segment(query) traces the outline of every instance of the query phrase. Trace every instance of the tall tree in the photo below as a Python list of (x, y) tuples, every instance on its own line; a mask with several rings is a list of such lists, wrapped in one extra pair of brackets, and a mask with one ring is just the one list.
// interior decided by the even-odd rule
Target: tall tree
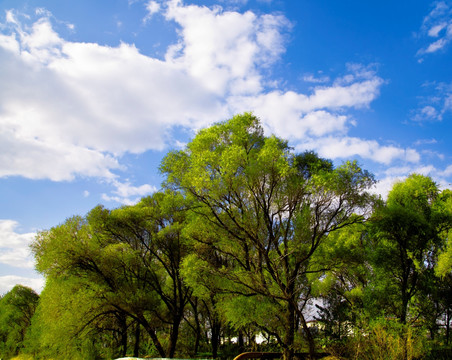
[[(273, 136), (265, 137), (258, 119), (251, 114), (243, 114), (199, 132), (183, 151), (170, 152), (162, 162), (161, 170), (167, 177), (166, 186), (183, 192), (186, 197), (196, 202), (190, 236), (200, 244), (209, 246), (224, 259), (225, 265), (219, 268), (207, 258), (200, 258), (206, 273), (221, 275), (225, 291), (232, 295), (231, 301), (253, 309), (257, 299), (267, 315), (255, 318), (245, 317), (251, 322), (261, 321), (259, 325), (278, 338), (286, 360), (293, 358), (297, 325), (301, 323), (312, 353), (315, 351), (314, 342), (307, 325), (303, 307), (309, 295), (309, 286), (306, 275), (310, 269), (310, 262), (318, 247), (329, 234), (358, 220), (359, 216), (352, 216), (354, 212), (365, 213), (370, 197), (366, 191), (374, 182), (372, 176), (353, 162), (348, 162), (336, 169), (331, 166), (307, 166), (291, 152), (287, 142)], [(254, 316), (255, 311), (250, 310), (242, 313)], [(316, 163), (322, 164), (319, 158), (313, 157)], [(313, 164), (312, 160), (307, 159), (306, 164)]]
[[(200, 258), (209, 259), (209, 266), (218, 268), (225, 265), (221, 255), (212, 247), (208, 245), (198, 244), (194, 244), (197, 255), (193, 253), (188, 255), (184, 260), (182, 268), (184, 280), (193, 290), (194, 300), (199, 306), (199, 315), (203, 316), (203, 322), (206, 329), (210, 336), (210, 345), (213, 358), (217, 358), (220, 342), (221, 331), (225, 324), (218, 308), (218, 304), (223, 293), (222, 279), (218, 277), (214, 277), (203, 271), (203, 265), (199, 260)], [(185, 232), (192, 233), (189, 224)], [(196, 224), (195, 220), (191, 225), (192, 226)]]
[(33, 318), (30, 330), (27, 334), (25, 352), (37, 359), (60, 358), (75, 360), (90, 358), (108, 358), (124, 356), (128, 348), (128, 343), (124, 339), (129, 335), (128, 328), (130, 319), (113, 307), (107, 305), (99, 295), (88, 286), (81, 273), (79, 277), (68, 277), (58, 278), (52, 277), (47, 279), (46, 285), (41, 295), (39, 305)]
[(452, 213), (449, 208), (444, 206), (444, 201), (449, 198), (441, 194), (437, 186), (431, 178), (413, 173), (404, 181), (395, 184), (389, 194), (386, 203), (381, 204), (375, 211), (370, 224), (370, 246), (376, 277), (374, 284), (377, 290), (383, 291), (387, 304), (402, 324), (406, 324), (408, 319), (410, 302), (417, 292), (422, 281), (427, 281), (436, 263), (438, 251), (444, 245), (445, 237), (452, 225)]
[[(143, 199), (139, 204), (110, 211), (100, 206), (93, 209), (86, 218), (76, 217), (69, 219), (63, 224), (41, 233), (33, 245), (38, 269), (49, 278), (58, 280), (58, 283), (69, 281), (78, 281), (78, 294), (82, 291), (89, 294), (87, 300), (96, 299), (85, 318), (86, 323), (105, 315), (126, 317), (141, 325), (146, 331), (159, 355), (163, 357), (173, 357), (175, 353), (179, 327), (183, 317), (184, 309), (191, 291), (182, 282), (179, 267), (186, 250), (181, 234), (183, 215), (180, 199), (169, 194), (157, 193), (151, 197)], [(168, 348), (164, 349), (158, 333), (166, 337), (168, 330), (169, 334)]]

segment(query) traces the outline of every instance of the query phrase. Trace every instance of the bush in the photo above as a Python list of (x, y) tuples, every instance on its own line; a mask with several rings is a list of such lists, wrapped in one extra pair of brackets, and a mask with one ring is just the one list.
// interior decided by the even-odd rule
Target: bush
[(350, 359), (363, 360), (407, 360), (418, 359), (428, 352), (428, 348), (426, 338), (421, 329), (417, 330), (409, 326), (403, 325), (394, 320), (380, 319), (370, 324), (364, 333), (359, 334), (350, 341), (348, 349), (348, 353)]

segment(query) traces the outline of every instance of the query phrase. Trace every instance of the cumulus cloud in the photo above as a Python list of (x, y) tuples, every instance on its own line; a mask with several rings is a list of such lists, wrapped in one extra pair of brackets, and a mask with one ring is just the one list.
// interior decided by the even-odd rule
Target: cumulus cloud
[(448, 177), (452, 175), (452, 165), (449, 165), (443, 172), (442, 170), (442, 174), (444, 177)]
[(4, 294), (11, 290), (15, 285), (21, 285), (29, 287), (39, 293), (43, 290), (45, 282), (44, 278), (40, 277), (33, 278), (13, 275), (6, 275), (4, 276), (0, 276), (0, 295)]
[(448, 179), (452, 174), (452, 165), (448, 165), (445, 169), (440, 169), (430, 164), (414, 163), (408, 163), (407, 165), (397, 166), (391, 166), (386, 168), (378, 174), (378, 181), (372, 190), (374, 194), (381, 195), (385, 200), (389, 192), (396, 182), (404, 181), (409, 175), (415, 173), (430, 177), (434, 179), (440, 189), (450, 189), (451, 185)]
[(160, 11), (161, 7), (161, 5), (156, 1), (152, 0), (148, 2), (147, 2), (145, 6), (147, 13), (148, 14), (144, 17), (143, 22), (145, 23), (150, 20), (153, 16), (153, 15), (158, 13)]
[(281, 14), (256, 14), (252, 12), (226, 11), (219, 6), (211, 7), (184, 4), (178, 0), (164, 2), (147, 1), (147, 17), (159, 12), (167, 21), (175, 24), (179, 40), (168, 47), (163, 60), (144, 55), (135, 45), (123, 43), (113, 46), (67, 41), (59, 35), (52, 24), (52, 17), (45, 11), (40, 11), (34, 21), (13, 11), (8, 12), (0, 36), (0, 144), (0, 177), (18, 175), (33, 179), (71, 180), (80, 175), (107, 179), (110, 184), (118, 183), (113, 194), (103, 198), (128, 203), (134, 195), (124, 195), (120, 183), (142, 195), (155, 190), (149, 187), (142, 187), (118, 180), (118, 172), (126, 169), (121, 163), (121, 156), (126, 153), (139, 154), (149, 150), (164, 151), (170, 143), (179, 143), (171, 131), (176, 127), (194, 131), (240, 112), (252, 111), (261, 118), (266, 130), (291, 140), (295, 146), (309, 140), (315, 149), (323, 149), (326, 142), (337, 136), (335, 157), (345, 157), (359, 153), (384, 164), (405, 156), (411, 161), (416, 157), (413, 151), (384, 146), (375, 142), (362, 141), (365, 150), (353, 151), (355, 140), (345, 140), (349, 128), (357, 123), (348, 111), (367, 108), (378, 96), (384, 82), (370, 65), (348, 64), (345, 74), (331, 81), (327, 74), (320, 81), (307, 77), (315, 86), (307, 93), (277, 90), (268, 76), (268, 69), (283, 56), (291, 23)]
[(251, 93), (255, 94), (262, 90), (261, 66), (268, 66), (278, 59), (285, 49), (283, 32), (290, 24), (284, 16), (267, 14), (259, 16), (250, 11), (243, 13), (225, 11), (220, 7), (208, 8), (194, 5), (182, 6), (182, 2), (178, 0), (168, 1), (166, 19), (175, 21), (180, 27), (180, 39), (179, 43), (170, 47), (167, 53), (166, 60), (185, 70), (207, 89), (212, 92), (219, 95)]
[[(224, 99), (231, 92), (256, 92), (262, 89), (258, 66), (271, 63), (284, 50), (279, 32), (286, 20), (280, 16), (265, 15), (259, 16), (252, 13), (223, 12), (218, 8), (211, 9), (197, 6), (183, 6), (180, 2), (172, 1), (166, 10), (166, 19), (175, 21), (180, 28), (180, 43), (169, 47), (165, 62), (142, 55), (134, 45), (127, 44), (111, 47), (90, 43), (69, 42), (61, 38), (53, 28), (49, 17), (44, 14), (30, 25), (16, 13), (9, 11), (0, 40), (0, 74), (2, 81), (0, 88), (0, 136), (7, 151), (1, 155), (10, 160), (0, 171), (0, 176), (17, 175), (33, 178), (49, 178), (53, 180), (71, 180), (75, 175), (112, 177), (112, 171), (119, 169), (118, 157), (125, 152), (140, 153), (149, 150), (163, 150), (171, 137), (171, 127), (178, 126), (196, 129), (229, 116)], [(158, 3), (150, 1), (147, 8), (150, 13), (158, 11)]]
[(0, 137), (3, 150), (1, 156), (9, 160), (1, 162), (0, 176), (17, 175), (33, 178), (49, 178), (53, 180), (71, 180), (75, 175), (112, 177), (112, 171), (120, 168), (117, 157), (125, 152), (139, 153), (150, 149), (161, 150), (165, 147), (171, 125), (189, 126), (194, 120), (206, 123), (212, 116), (215, 120), (224, 113), (217, 98), (181, 69), (171, 64), (141, 55), (133, 45), (123, 44), (117, 47), (110, 47), (89, 43), (73, 43), (65, 41), (54, 31), (48, 18), (41, 18), (30, 26), (19, 25), (11, 14), (9, 22), (11, 34), (0, 36), (0, 76), (2, 80), (0, 87)]
[(1, 248), (0, 257), (0, 263), (15, 267), (28, 268), (33, 268), (34, 262), (31, 256), (29, 245), (34, 239), (36, 233), (30, 233), (20, 234), (15, 231), (19, 224), (15, 221), (11, 220), (0, 220), (0, 250)]
[(333, 80), (330, 85), (323, 84), (313, 88), (309, 94), (304, 94), (293, 91), (280, 91), (276, 90), (252, 96), (235, 96), (230, 103), (235, 112), (240, 112), (250, 108), (262, 119), (265, 127), (268, 132), (290, 140), (298, 150), (313, 149), (323, 156), (334, 159), (341, 158), (348, 158), (357, 156), (387, 165), (396, 160), (415, 162), (419, 161), (419, 154), (413, 149), (404, 149), (393, 145), (389, 146), (380, 144), (375, 140), (368, 140), (348, 137), (347, 134), (350, 127), (356, 126), (356, 120), (347, 112), (354, 109), (360, 109), (369, 107), (371, 102), (379, 96), (380, 89), (384, 82), (371, 67), (366, 67), (356, 64), (349, 64), (345, 75)]
[(374, 140), (366, 140), (354, 137), (334, 137), (330, 136), (315, 140), (308, 141), (301, 145), (302, 148), (311, 148), (316, 149), (321, 156), (334, 159), (341, 158), (352, 158), (358, 156), (364, 159), (369, 159), (383, 164), (388, 165), (397, 160), (410, 163), (417, 163), (420, 159), (419, 153), (415, 150), (410, 148), (404, 149), (391, 145), (382, 145)]
[(106, 201), (114, 201), (126, 205), (131, 205), (135, 204), (144, 196), (157, 191), (156, 187), (148, 184), (144, 184), (140, 186), (134, 186), (128, 181), (123, 183), (119, 181), (115, 180), (111, 183), (115, 188), (112, 196), (106, 194), (102, 194), (102, 198)]

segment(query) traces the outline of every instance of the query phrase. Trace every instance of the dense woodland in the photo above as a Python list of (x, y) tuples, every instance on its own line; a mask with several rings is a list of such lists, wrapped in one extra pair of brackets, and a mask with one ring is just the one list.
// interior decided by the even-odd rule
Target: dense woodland
[(395, 184), (385, 201), (371, 193), (375, 178), (355, 162), (346, 162), (337, 167), (313, 152), (295, 153), (286, 141), (273, 136), (265, 137), (259, 120), (251, 114), (243, 114), (199, 132), (184, 150), (169, 152), (159, 167), (165, 179), (161, 190), (133, 205), (110, 210), (98, 205), (85, 216), (75, 216), (49, 230), (40, 232), (32, 245), (37, 268), (47, 279), (41, 295), (28, 288), (18, 285), (0, 298), (0, 358), (7, 359), (16, 356), (33, 359), (108, 359), (123, 356), (170, 358), (231, 358), (243, 351), (282, 351), (285, 360), (291, 360), (296, 352), (326, 352), (344, 359), (396, 359), (445, 358), (450, 357), (452, 301), (452, 191), (440, 189), (431, 178), (416, 173)]

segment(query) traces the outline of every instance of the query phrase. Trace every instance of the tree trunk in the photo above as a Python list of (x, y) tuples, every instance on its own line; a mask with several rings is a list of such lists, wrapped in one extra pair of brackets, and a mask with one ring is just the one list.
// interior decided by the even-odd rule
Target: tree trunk
[(285, 319), (285, 332), (284, 341), (283, 360), (292, 360), (294, 356), (294, 349), (295, 327), (295, 309), (292, 303), (288, 302), (285, 316), (284, 321)]
[(127, 327), (126, 320), (124, 316), (118, 316), (119, 322), (120, 322), (121, 334), (121, 356), (124, 357), (126, 356), (127, 352), (127, 339), (128, 341)]
[(173, 358), (175, 354), (178, 337), (179, 327), (182, 320), (182, 316), (180, 314), (176, 314), (175, 316), (174, 314), (172, 326), (170, 333), (170, 340), (168, 345), (168, 349), (167, 353), (169, 358)]
[(141, 324), (149, 335), (161, 358), (165, 358), (167, 357), (165, 352), (157, 336), (153, 327), (151, 327), (147, 320), (143, 317), (139, 319)]
[(221, 325), (215, 315), (215, 317), (212, 322), (211, 329), (211, 338), (212, 356), (215, 360), (218, 356), (218, 351), (220, 343), (220, 342)]
[(245, 349), (244, 342), (243, 330), (240, 329), (238, 332), (238, 348), (240, 353), (244, 352)]
[(197, 306), (197, 302), (190, 302), (192, 306), (194, 314), (195, 324), (195, 337), (194, 354), (196, 355), (199, 351), (200, 342), (201, 336), (201, 327), (199, 319), (198, 309)]
[(300, 319), (305, 337), (308, 343), (309, 349), (309, 354), (312, 360), (313, 359), (315, 358), (315, 341), (314, 339), (303, 315), (300, 311), (299, 313)]
[(196, 325), (195, 343), (195, 347), (194, 350), (195, 356), (199, 351), (199, 344), (201, 340), (201, 329), (198, 322)]
[(140, 324), (138, 323), (136, 324), (135, 333), (135, 342), (134, 347), (133, 356), (137, 358), (139, 357), (139, 353), (140, 337)]

